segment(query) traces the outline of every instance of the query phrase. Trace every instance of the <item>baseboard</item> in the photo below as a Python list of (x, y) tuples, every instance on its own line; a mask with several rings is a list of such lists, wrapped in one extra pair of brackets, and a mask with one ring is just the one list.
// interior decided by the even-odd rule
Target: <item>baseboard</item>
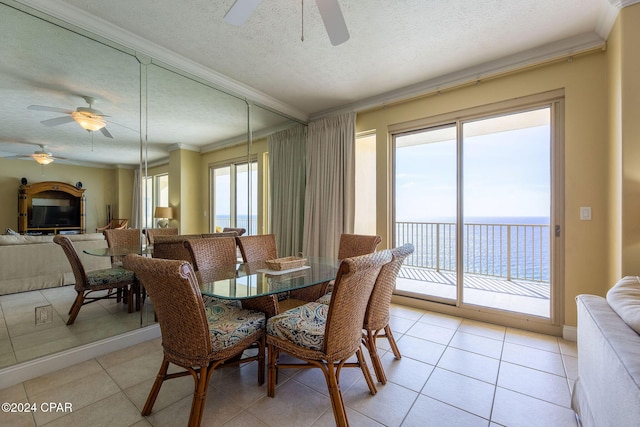
[(0, 370), (0, 390), (11, 386), (85, 361), (115, 351), (161, 336), (159, 325), (156, 324), (116, 336), (108, 338), (44, 357), (10, 366)]
[(568, 326), (564, 325), (563, 328), (563, 335), (562, 335), (565, 340), (576, 342), (577, 340), (577, 327)]

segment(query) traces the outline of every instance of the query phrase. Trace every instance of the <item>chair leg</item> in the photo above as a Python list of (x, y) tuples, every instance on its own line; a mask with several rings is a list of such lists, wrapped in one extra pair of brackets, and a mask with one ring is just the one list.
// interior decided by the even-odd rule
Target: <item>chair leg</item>
[(146, 402), (141, 413), (144, 416), (148, 416), (151, 412), (163, 382), (166, 378), (167, 371), (169, 366), (169, 361), (164, 357), (160, 368)]
[(336, 374), (334, 363), (328, 363), (326, 367), (327, 367), (326, 377), (329, 394), (331, 401), (336, 424), (339, 427), (345, 427), (349, 425), (342, 395)]
[(369, 388), (371, 394), (374, 395), (378, 392), (377, 391), (366, 362), (362, 353), (360, 347), (356, 352), (356, 356), (358, 360), (358, 363), (362, 371)]
[(77, 291), (77, 295), (71, 308), (70, 309), (69, 314), (70, 316), (66, 324), (69, 325), (73, 324), (83, 304), (84, 298), (84, 292), (81, 291)]
[(266, 339), (264, 335), (263, 335), (258, 343), (258, 384), (260, 385), (264, 384), (265, 378), (265, 347)]
[(199, 427), (201, 423), (203, 414), (209, 380), (213, 371), (212, 366), (204, 366), (199, 369), (197, 376), (197, 381), (195, 387), (190, 416), (188, 424), (189, 427)]
[(134, 293), (135, 295), (134, 289), (134, 285), (130, 285), (129, 289), (127, 291), (127, 297), (128, 313), (132, 313), (134, 310)]
[(387, 380), (381, 361), (377, 352), (377, 347), (376, 343), (377, 331), (366, 330), (366, 338), (363, 340), (368, 351), (371, 359), (375, 375), (378, 381), (382, 384), (386, 384)]
[(275, 389), (277, 377), (277, 366), (276, 366), (278, 355), (277, 356), (278, 349), (273, 345), (269, 343), (267, 352), (268, 354), (268, 361), (267, 384), (267, 394), (270, 398), (275, 396)]
[(385, 332), (385, 335), (390, 345), (394, 355), (397, 360), (401, 359), (401, 355), (394, 338), (390, 327), (388, 323), (384, 328)]

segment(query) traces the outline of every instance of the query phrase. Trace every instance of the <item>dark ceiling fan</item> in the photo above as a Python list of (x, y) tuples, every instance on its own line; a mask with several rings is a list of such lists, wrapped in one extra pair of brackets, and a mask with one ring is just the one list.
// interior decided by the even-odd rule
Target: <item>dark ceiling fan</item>
[[(350, 37), (338, 0), (315, 0), (325, 27), (332, 45), (336, 46), (347, 41)], [(224, 19), (227, 23), (238, 26), (242, 25), (256, 9), (262, 0), (236, 0), (225, 16)]]
[(75, 121), (84, 129), (90, 132), (99, 130), (106, 138), (114, 138), (106, 127), (105, 117), (110, 117), (93, 108), (93, 104), (96, 102), (95, 98), (88, 96), (81, 97), (89, 104), (89, 107), (77, 107), (76, 110), (71, 110), (55, 107), (36, 105), (31, 105), (27, 107), (29, 110), (56, 112), (66, 114), (66, 116), (59, 117), (41, 121), (45, 126), (56, 126)]

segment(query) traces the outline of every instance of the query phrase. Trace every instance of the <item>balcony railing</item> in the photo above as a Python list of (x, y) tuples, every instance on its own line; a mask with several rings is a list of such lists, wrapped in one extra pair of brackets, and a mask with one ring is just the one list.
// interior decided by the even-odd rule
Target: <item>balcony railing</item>
[[(522, 280), (549, 283), (550, 228), (548, 224), (495, 224), (467, 223), (463, 225), (462, 248), (463, 272), (472, 274), (503, 278), (507, 280)], [(396, 244), (401, 245), (408, 242), (413, 243), (415, 250), (403, 265), (455, 272), (457, 270), (456, 257), (456, 224), (444, 222), (436, 223), (408, 222), (396, 222)]]
[[(253, 235), (257, 234), (257, 218), (254, 216), (251, 223), (251, 227), (249, 227), (249, 221), (247, 217), (238, 218), (234, 227), (243, 228), (247, 229), (247, 235)], [(216, 226), (223, 227), (231, 227), (230, 223), (230, 219), (227, 215), (223, 217), (216, 217), (214, 222)]]

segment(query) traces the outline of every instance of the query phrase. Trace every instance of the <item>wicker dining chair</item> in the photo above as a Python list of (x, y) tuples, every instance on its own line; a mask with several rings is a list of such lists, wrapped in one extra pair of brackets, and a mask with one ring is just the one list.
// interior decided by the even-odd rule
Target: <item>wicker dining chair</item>
[(251, 263), (259, 261), (263, 261), (277, 258), (277, 251), (275, 235), (271, 234), (264, 235), (239, 236), (236, 239), (244, 262), (248, 262)]
[[(139, 229), (109, 229), (102, 231), (105, 237), (109, 248), (121, 248), (130, 249), (136, 251), (140, 249), (141, 243), (141, 235)], [(112, 256), (111, 259), (113, 265), (121, 264), (124, 256)]]
[(108, 229), (124, 229), (128, 227), (128, 219), (111, 219), (108, 224), (104, 226), (96, 228), (96, 232), (102, 232)]
[[(122, 248), (134, 251), (139, 251), (141, 244), (140, 229), (116, 228), (117, 229), (108, 229), (103, 231), (106, 240), (109, 248), (118, 249)], [(116, 298), (118, 302), (127, 300), (127, 289), (122, 288), (117, 290)], [(111, 256), (112, 267), (121, 266), (124, 256)], [(143, 295), (138, 295), (136, 298), (136, 310), (140, 310), (140, 305)], [(138, 285), (137, 290), (143, 292)]]
[(154, 245), (154, 240), (156, 236), (163, 236), (172, 235), (174, 236), (179, 234), (178, 228), (174, 227), (169, 227), (165, 228), (148, 228), (143, 230), (143, 232), (146, 236), (148, 245)]
[[(392, 259), (389, 250), (353, 258), (348, 258), (342, 261), (337, 275), (330, 305), (311, 302), (268, 319), (267, 324), (268, 363), (267, 384), (268, 396), (274, 397), (278, 368), (321, 368), (326, 381), (337, 426), (347, 426), (348, 422), (339, 382), (339, 375), (343, 367), (358, 367), (362, 370), (372, 395), (377, 392), (361, 350), (362, 338), (362, 324), (370, 295), (381, 268)], [(278, 358), (280, 352), (286, 353), (306, 363), (279, 363)], [(355, 353), (357, 362), (347, 362)]]
[(188, 250), (184, 245), (185, 240), (200, 239), (202, 238), (200, 234), (194, 234), (192, 235), (162, 235), (154, 237), (153, 257), (155, 258), (179, 260), (187, 261), (193, 263), (191, 256)]
[[(209, 383), (214, 370), (220, 367), (253, 361), (258, 363), (258, 384), (264, 384), (265, 322), (265, 314), (221, 304), (204, 304), (192, 266), (186, 261), (157, 259), (133, 255), (128, 255), (124, 260), (124, 267), (133, 271), (147, 290), (152, 301), (161, 331), (164, 357), (158, 373), (141, 413), (145, 416), (150, 414), (164, 381), (182, 376), (191, 375), (195, 382), (194, 391), (188, 426), (199, 426), (202, 420)], [(240, 358), (246, 348), (257, 344), (258, 350), (257, 355)], [(185, 369), (184, 371), (168, 373), (170, 363)]]
[[(405, 259), (414, 252), (414, 247), (410, 242), (400, 247), (391, 250), (392, 260), (382, 268), (378, 276), (368, 304), (363, 324), (363, 341), (369, 353), (376, 376), (380, 383), (386, 384), (386, 376), (377, 352), (376, 340), (378, 337), (387, 338), (389, 344), (396, 359), (400, 359), (401, 355), (389, 325), (391, 300), (399, 271)], [(330, 304), (331, 293), (327, 293), (315, 301), (325, 304)]]
[(185, 248), (189, 251), (195, 271), (216, 269), (225, 266), (237, 264), (236, 245), (235, 238), (231, 237), (213, 237), (187, 240), (184, 243)]
[[(52, 241), (61, 246), (71, 266), (75, 280), (75, 288), (77, 295), (69, 311), (69, 318), (66, 325), (72, 325), (77, 317), (82, 306), (103, 299), (118, 299), (117, 290), (122, 289), (127, 289), (127, 294), (128, 312), (132, 314), (134, 306), (134, 295), (139, 295), (137, 288), (137, 282), (133, 273), (120, 267), (90, 271), (86, 271), (76, 250), (69, 238), (62, 235), (55, 235)], [(104, 291), (100, 296), (93, 296), (93, 292)], [(138, 300), (135, 305), (140, 305)]]
[(222, 230), (222, 232), (228, 232), (235, 231), (237, 234), (237, 236), (242, 236), (246, 231), (246, 229), (244, 228), (232, 227), (224, 227)]
[[(341, 260), (347, 258), (359, 256), (375, 252), (376, 248), (381, 241), (381, 237), (376, 235), (363, 235), (342, 233), (340, 238), (338, 252), (338, 259)], [(334, 281), (328, 283), (324, 290), (326, 294), (330, 293), (333, 287)]]
[(342, 260), (343, 259), (373, 253), (378, 245), (381, 241), (381, 237), (376, 235), (363, 235), (342, 233), (340, 238), (338, 252), (338, 259)]
[(379, 337), (386, 337), (396, 359), (400, 359), (401, 355), (389, 325), (391, 300), (396, 284), (396, 280), (403, 262), (410, 255), (414, 252), (414, 247), (410, 242), (400, 247), (391, 250), (392, 258), (391, 262), (382, 267), (377, 279), (369, 301), (367, 307), (363, 324), (364, 333), (363, 338), (365, 345), (368, 349), (376, 377), (380, 383), (386, 384), (387, 379), (379, 357), (377, 351), (376, 339)]

